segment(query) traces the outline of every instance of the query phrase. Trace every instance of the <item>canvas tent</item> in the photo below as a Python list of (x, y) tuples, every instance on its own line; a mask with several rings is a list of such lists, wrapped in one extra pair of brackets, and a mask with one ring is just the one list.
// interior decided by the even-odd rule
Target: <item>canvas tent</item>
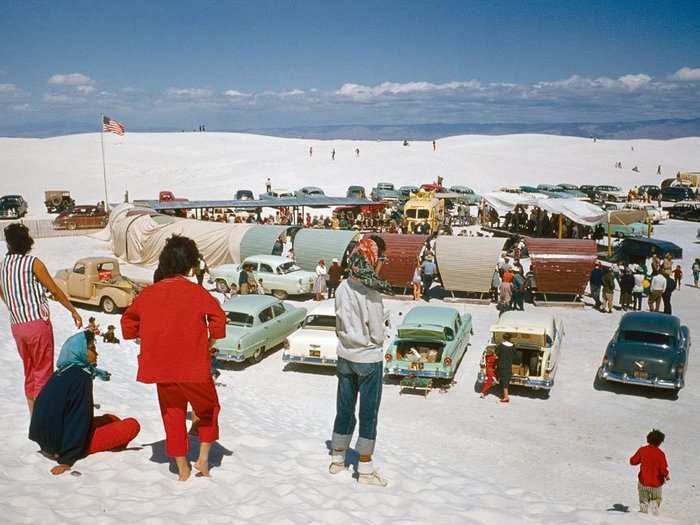
[(506, 240), (502, 238), (468, 237), (452, 236), (438, 236), (435, 247), (437, 264), (445, 290), (480, 293), (486, 293), (490, 291), (492, 277)]
[(567, 239), (546, 239), (526, 237), (525, 242), (530, 258), (530, 270), (534, 273), (538, 293), (583, 295), (597, 257), (597, 251), (595, 242), (591, 240)]

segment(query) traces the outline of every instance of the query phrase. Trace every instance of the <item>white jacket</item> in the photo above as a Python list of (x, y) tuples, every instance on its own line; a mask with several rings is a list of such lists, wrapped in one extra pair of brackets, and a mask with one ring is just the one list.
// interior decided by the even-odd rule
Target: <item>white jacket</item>
[(638, 273), (634, 275), (635, 283), (633, 289), (633, 293), (643, 293), (644, 289), (644, 280), (645, 278), (643, 274)]
[(659, 274), (655, 275), (651, 281), (650, 289), (651, 291), (664, 292), (666, 288), (666, 278), (663, 274)]
[(380, 293), (367, 287), (354, 278), (348, 278), (341, 282), (336, 291), (335, 298), (336, 322), (336, 332), (338, 339), (337, 355), (349, 361), (360, 363), (374, 363), (383, 361), (383, 347), (385, 332), (383, 303)]

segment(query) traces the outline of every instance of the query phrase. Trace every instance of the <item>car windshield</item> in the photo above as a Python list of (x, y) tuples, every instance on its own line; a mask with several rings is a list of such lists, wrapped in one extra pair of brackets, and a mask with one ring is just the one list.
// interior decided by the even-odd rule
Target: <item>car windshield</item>
[(671, 346), (674, 341), (674, 337), (669, 335), (651, 332), (635, 331), (621, 331), (619, 338), (621, 341), (646, 343), (658, 346)]
[(407, 210), (406, 211), (406, 216), (409, 218), (416, 218), (416, 210), (414, 209), (409, 209)]
[(279, 265), (278, 268), (280, 273), (282, 274), (286, 274), (294, 272), (299, 271), (302, 269), (297, 265), (294, 262), (290, 261), (291, 262), (286, 262)]
[(307, 328), (334, 331), (336, 327), (336, 320), (335, 316), (329, 315), (310, 315), (305, 318), (303, 324), (303, 328)]
[(249, 327), (253, 326), (253, 316), (247, 313), (241, 312), (227, 312), (227, 324), (230, 325)]
[(421, 210), (417, 210), (418, 215), (417, 216), (418, 218), (423, 219), (427, 219), (429, 216), (429, 210), (425, 209), (419, 209)]

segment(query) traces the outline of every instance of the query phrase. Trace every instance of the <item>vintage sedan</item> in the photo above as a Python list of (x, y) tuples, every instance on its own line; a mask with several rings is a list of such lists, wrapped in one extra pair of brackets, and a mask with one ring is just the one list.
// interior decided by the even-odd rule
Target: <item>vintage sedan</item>
[[(564, 333), (563, 322), (550, 313), (538, 312), (509, 311), (502, 314), (497, 323), (490, 328), (491, 336), (488, 347), (495, 348), (503, 339), (503, 335), (507, 333), (511, 335), (511, 341), (515, 347), (515, 358), (513, 362), (512, 377), (509, 384), (514, 385), (521, 385), (529, 388), (550, 390), (553, 386), (559, 360)], [(485, 380), (485, 358), (486, 350), (481, 358), (480, 369), (477, 381), (482, 384)]]
[(478, 194), (475, 194), (473, 190), (466, 186), (456, 185), (458, 186), (451, 186), (447, 192), (460, 194), (458, 201), (464, 204), (469, 205), (473, 205), (478, 204), (481, 198)]
[(222, 306), (227, 316), (226, 337), (215, 342), (216, 359), (224, 361), (242, 362), (247, 359), (254, 363), (260, 361), (266, 351), (279, 345), (284, 342), (288, 335), (295, 331), (301, 324), (306, 315), (306, 309), (292, 306), (273, 297), (261, 295), (244, 295), (234, 297), (225, 301)]
[(286, 257), (271, 255), (250, 256), (241, 264), (224, 264), (211, 269), (209, 282), (215, 285), (217, 291), (225, 293), (238, 290), (238, 279), (243, 266), (248, 265), (252, 266), (254, 275), (257, 282), (262, 282), (265, 293), (269, 293), (280, 299), (284, 299), (290, 295), (299, 295), (311, 293), (313, 289), (313, 281), (316, 273), (303, 270), (295, 263)]
[(669, 217), (669, 212), (664, 210), (653, 204), (636, 201), (632, 201), (625, 204), (626, 209), (642, 210), (646, 212), (648, 219), (654, 224), (658, 224), (668, 219)]
[(471, 314), (460, 314), (455, 308), (447, 307), (419, 306), (410, 310), (399, 327), (396, 336), (387, 349), (385, 356), (385, 371), (388, 375), (424, 378), (435, 378), (452, 379), (469, 345), (470, 337), (473, 331)]
[(24, 217), (28, 212), (28, 204), (21, 195), (8, 195), (0, 197), (0, 219), (18, 219)]
[(54, 229), (65, 229), (72, 230), (84, 228), (103, 228), (108, 224), (109, 214), (101, 207), (90, 205), (77, 205), (71, 209), (61, 212), (53, 221)]
[(691, 339), (688, 327), (681, 324), (677, 316), (652, 312), (634, 312), (625, 314), (620, 321), (618, 328), (608, 345), (597, 375), (597, 381), (604, 380), (667, 389), (680, 390), (684, 385)]
[[(288, 337), (282, 357), (283, 362), (297, 362), (327, 366), (335, 366), (337, 362), (337, 350), (338, 340), (336, 334), (336, 321), (335, 304), (333, 300), (322, 302), (308, 313), (300, 329)], [(389, 327), (389, 312), (384, 310), (384, 324)]]
[(691, 221), (700, 221), (700, 201), (682, 201), (674, 204), (674, 205), (664, 208), (669, 214), (670, 218)]

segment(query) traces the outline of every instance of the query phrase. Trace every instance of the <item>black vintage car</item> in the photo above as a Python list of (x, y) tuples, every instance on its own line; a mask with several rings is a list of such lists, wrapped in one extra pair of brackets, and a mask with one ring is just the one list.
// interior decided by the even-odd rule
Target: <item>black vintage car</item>
[(665, 207), (664, 210), (669, 212), (669, 218), (683, 220), (700, 222), (700, 201), (681, 201), (671, 206)]
[(594, 200), (596, 196), (596, 190), (595, 186), (591, 185), (582, 185), (578, 187), (578, 190), (584, 193), (590, 200)]
[(648, 195), (652, 199), (657, 199), (661, 192), (662, 191), (660, 187), (655, 185), (642, 185), (638, 187), (638, 195)]
[(0, 219), (19, 219), (26, 215), (28, 211), (28, 205), (21, 195), (7, 195), (0, 198)]
[(661, 195), (662, 200), (667, 201), (671, 201), (678, 202), (676, 201), (695, 200), (695, 194), (692, 188), (687, 187), (683, 186), (675, 186), (673, 187), (667, 187), (662, 190)]

